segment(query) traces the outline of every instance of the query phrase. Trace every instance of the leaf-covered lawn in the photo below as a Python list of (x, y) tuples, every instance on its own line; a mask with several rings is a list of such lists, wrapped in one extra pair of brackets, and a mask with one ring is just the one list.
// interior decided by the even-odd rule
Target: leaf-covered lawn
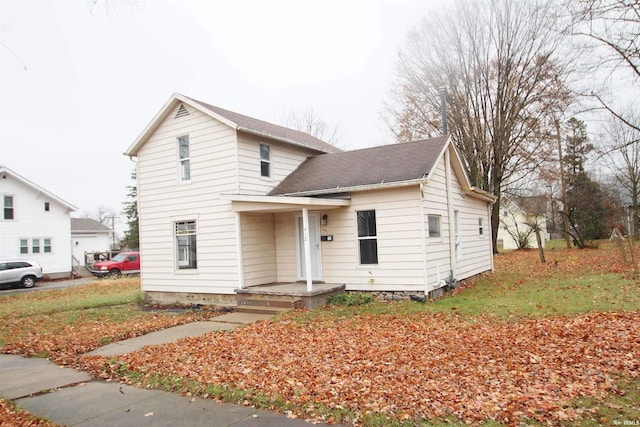
[(547, 264), (539, 264), (536, 251), (518, 251), (495, 257), (496, 272), (465, 285), (445, 298), (423, 304), (411, 302), (375, 303), (358, 307), (332, 307), (311, 311), (297, 311), (238, 329), (151, 347), (115, 358), (85, 357), (84, 353), (106, 343), (181, 323), (215, 316), (210, 310), (173, 314), (142, 311), (136, 302), (140, 296), (133, 284), (102, 284), (86, 295), (41, 292), (3, 299), (0, 309), (0, 347), (3, 352), (46, 356), (60, 364), (83, 367), (98, 377), (235, 401), (267, 408), (292, 411), (295, 416), (324, 419), (361, 425), (415, 424), (432, 422), (495, 423), (596, 424), (640, 420), (640, 325), (640, 284), (614, 245), (604, 245), (599, 250), (547, 250)]
[(527, 417), (545, 421), (572, 418), (578, 414), (562, 407), (562, 403), (579, 396), (601, 397), (616, 390), (616, 378), (620, 376), (636, 378), (640, 371), (640, 331), (637, 312), (623, 313), (599, 313), (568, 318), (538, 319), (515, 323), (495, 322), (479, 318), (474, 321), (442, 314), (362, 316), (337, 322), (300, 323), (293, 319), (253, 324), (235, 332), (210, 334), (200, 338), (191, 338), (172, 344), (149, 347), (142, 351), (118, 357), (118, 361), (137, 373), (186, 378), (204, 384), (222, 384), (277, 395), (301, 408), (320, 403), (330, 408), (340, 405), (355, 412), (375, 411), (403, 419), (430, 418), (452, 415), (463, 420), (476, 421), (490, 419), (508, 423)]
[[(350, 411), (351, 415), (338, 420), (363, 420), (371, 413), (394, 420), (455, 419), (469, 423), (493, 420), (510, 425), (527, 419), (550, 424), (592, 416), (593, 408), (583, 409), (569, 402), (577, 398), (605, 399), (609, 395), (627, 393), (618, 386), (620, 378), (637, 380), (640, 372), (640, 294), (637, 282), (620, 277), (628, 267), (618, 259), (616, 250), (560, 251), (554, 263), (538, 264), (536, 252), (518, 252), (496, 257), (497, 274), (485, 278), (447, 298), (424, 305), (409, 303), (378, 304), (368, 308), (329, 308), (311, 313), (299, 312), (239, 329), (152, 347), (119, 357), (117, 364), (98, 357), (85, 360), (95, 375), (148, 385), (162, 377), (169, 382), (178, 378), (203, 385), (222, 385), (232, 389), (248, 390), (247, 395), (273, 396), (304, 417), (312, 418), (333, 409)], [(521, 299), (531, 299), (537, 285), (545, 296), (527, 312), (527, 301), (511, 302), (523, 308), (514, 315), (511, 309), (496, 317), (489, 307), (496, 298), (508, 303), (513, 293)], [(474, 294), (476, 301), (467, 301)]]

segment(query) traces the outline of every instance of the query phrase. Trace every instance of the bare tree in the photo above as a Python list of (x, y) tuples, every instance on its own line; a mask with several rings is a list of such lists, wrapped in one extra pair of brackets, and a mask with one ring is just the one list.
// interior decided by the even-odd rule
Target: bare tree
[[(625, 203), (631, 209), (633, 221), (628, 230), (629, 234), (639, 232), (638, 213), (640, 198), (640, 131), (628, 126), (616, 118), (612, 116), (607, 124), (603, 138), (605, 142), (603, 155), (609, 161), (605, 162), (615, 181), (616, 186)], [(623, 114), (635, 123), (640, 123), (640, 116), (632, 111)]]
[(342, 137), (338, 125), (332, 126), (323, 121), (312, 107), (310, 107), (300, 112), (291, 112), (280, 121), (282, 125), (293, 129), (307, 133), (317, 138), (334, 145), (337, 145)]
[[(640, 88), (640, 0), (565, 0), (564, 9), (567, 13), (568, 23), (564, 32), (585, 43), (580, 46), (586, 53), (580, 56), (587, 61), (586, 66), (587, 77), (592, 81), (598, 71), (602, 71), (600, 80), (607, 86), (613, 79), (623, 79), (636, 89)], [(598, 104), (628, 126), (640, 132), (640, 122), (637, 121), (638, 117), (627, 117), (620, 109), (615, 100), (610, 98), (601, 91), (592, 87), (587, 89), (585, 95), (595, 100)]]
[(118, 215), (114, 209), (108, 207), (103, 205), (99, 205), (93, 213), (83, 212), (82, 217), (87, 218), (91, 218), (108, 227), (113, 229), (114, 222)]
[(550, 153), (548, 116), (551, 110), (570, 96), (565, 83), (567, 69), (560, 59), (562, 35), (551, 30), (556, 19), (544, 0), (525, 0), (516, 2), (504, 0), (458, 1), (451, 11), (426, 17), (420, 26), (412, 31), (399, 55), (398, 80), (386, 104), (385, 120), (398, 140), (407, 140), (439, 134), (442, 125), (438, 91), (446, 86), (448, 98), (448, 127), (455, 143), (466, 163), (472, 184), (499, 197), (492, 211), (493, 249), (497, 251), (496, 241), (501, 193), (504, 184), (510, 180), (526, 175), (526, 170), (536, 168), (542, 159)]

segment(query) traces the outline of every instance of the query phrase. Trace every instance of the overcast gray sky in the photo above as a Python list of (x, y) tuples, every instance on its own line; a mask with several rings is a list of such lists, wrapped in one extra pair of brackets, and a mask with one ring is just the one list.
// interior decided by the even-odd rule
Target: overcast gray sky
[(133, 163), (122, 154), (175, 91), (234, 111), (273, 122), (291, 112), (312, 107), (324, 121), (339, 126), (343, 137), (339, 144), (346, 150), (390, 142), (379, 117), (383, 99), (393, 80), (397, 51), (410, 28), (445, 0), (291, 0), (234, 0), (230, 1), (110, 0), (106, 11), (104, 0), (91, 10), (89, 0), (0, 0), (0, 163), (78, 207), (74, 216), (94, 212), (100, 204), (121, 211)]

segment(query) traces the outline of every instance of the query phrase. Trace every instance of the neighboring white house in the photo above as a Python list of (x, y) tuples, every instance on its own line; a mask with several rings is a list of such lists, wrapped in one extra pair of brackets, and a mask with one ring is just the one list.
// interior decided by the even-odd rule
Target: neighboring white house
[(50, 278), (70, 277), (72, 266), (72, 259), (70, 221), (70, 212), (77, 210), (74, 206), (4, 166), (0, 165), (0, 192), (2, 211), (0, 218), (0, 258), (24, 258), (36, 260), (42, 265), (44, 274)]
[[(90, 258), (94, 254), (98, 255), (101, 253), (106, 254), (111, 250), (112, 238), (112, 229), (91, 218), (71, 218), (71, 238), (74, 258), (82, 265), (92, 264), (96, 259)], [(86, 259), (85, 254), (89, 254), (90, 259)]]
[(501, 202), (500, 213), (500, 222), (497, 237), (499, 243), (502, 242), (503, 249), (511, 250), (519, 248), (518, 241), (520, 241), (520, 246), (528, 248), (538, 248), (537, 239), (535, 229), (532, 225), (537, 225), (540, 230), (542, 247), (545, 248), (545, 242), (550, 239), (546, 224), (546, 207), (547, 205), (545, 197), (531, 197), (511, 198), (503, 197)]
[(345, 284), (347, 290), (429, 292), (443, 286), (447, 277), (459, 280), (493, 269), (489, 209), (496, 198), (471, 186), (451, 140), (446, 136), (408, 143), (344, 152), (309, 135), (215, 107), (175, 93), (124, 154), (137, 158), (137, 182), (143, 291), (148, 299), (158, 301), (186, 300), (220, 303), (233, 301), (236, 289), (264, 284), (302, 281), (310, 291), (314, 282)]

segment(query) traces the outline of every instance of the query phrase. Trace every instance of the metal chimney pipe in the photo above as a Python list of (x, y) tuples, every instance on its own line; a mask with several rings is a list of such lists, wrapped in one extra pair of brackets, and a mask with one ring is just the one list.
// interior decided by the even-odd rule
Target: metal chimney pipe
[(443, 135), (447, 135), (448, 133), (447, 124), (446, 101), (446, 87), (442, 86), (439, 90), (441, 105), (441, 111), (442, 129)]

